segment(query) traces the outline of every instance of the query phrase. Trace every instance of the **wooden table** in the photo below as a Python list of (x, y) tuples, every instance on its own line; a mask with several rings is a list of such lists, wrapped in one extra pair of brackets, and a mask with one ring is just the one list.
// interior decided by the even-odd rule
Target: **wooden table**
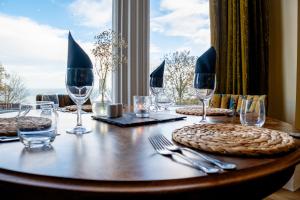
[[(20, 142), (4, 143), (0, 144), (0, 195), (7, 193), (12, 197), (24, 197), (48, 199), (78, 199), (83, 198), (118, 199), (168, 199), (172, 197), (188, 199), (244, 199), (257, 199), (262, 198), (276, 191), (286, 183), (293, 173), (295, 166), (300, 160), (300, 149), (281, 156), (269, 158), (247, 158), (215, 156), (221, 160), (232, 162), (237, 164), (239, 170), (222, 172), (221, 174), (207, 175), (200, 171), (185, 165), (180, 164), (160, 155), (156, 154), (153, 148), (148, 141), (148, 136), (159, 133), (164, 134), (169, 140), (173, 129), (199, 121), (200, 117), (189, 117), (185, 120), (145, 126), (127, 128), (123, 128), (92, 120), (88, 114), (84, 115), (84, 125), (93, 128), (92, 133), (81, 136), (67, 134), (64, 130), (75, 125), (76, 115), (72, 114), (60, 113), (59, 120), (59, 131), (61, 135), (56, 138), (53, 144), (53, 149), (49, 151), (26, 151)], [(277, 120), (268, 119), (264, 127), (287, 131), (295, 131), (291, 125)], [(210, 122), (221, 122), (240, 123), (237, 117), (209, 117)]]

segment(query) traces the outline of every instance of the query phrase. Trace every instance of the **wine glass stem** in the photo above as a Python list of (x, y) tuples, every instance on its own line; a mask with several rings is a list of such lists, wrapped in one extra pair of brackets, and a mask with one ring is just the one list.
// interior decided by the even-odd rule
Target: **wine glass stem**
[(77, 104), (77, 126), (82, 126), (81, 109), (82, 105), (81, 104)]
[(202, 105), (203, 110), (202, 121), (206, 121), (206, 109), (205, 100), (203, 99), (201, 99)]
[(155, 96), (154, 94), (155, 100), (154, 102), (156, 111), (158, 111), (160, 109), (157, 103), (159, 101), (157, 100), (158, 96), (157, 93)]

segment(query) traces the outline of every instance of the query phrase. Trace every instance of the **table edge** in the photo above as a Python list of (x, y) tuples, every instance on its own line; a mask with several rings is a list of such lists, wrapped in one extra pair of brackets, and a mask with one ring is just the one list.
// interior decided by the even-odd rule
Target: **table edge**
[[(19, 185), (44, 188), (63, 190), (85, 192), (91, 192), (107, 194), (108, 193), (150, 193), (173, 192), (177, 192), (198, 189), (207, 189), (216, 187), (242, 183), (251, 180), (253, 180), (268, 176), (288, 169), (296, 166), (300, 161), (300, 149), (298, 149), (287, 155), (283, 159), (250, 168), (227, 172), (221, 174), (187, 178), (180, 179), (160, 180), (127, 181), (119, 180), (112, 181), (108, 180), (97, 180), (77, 179), (71, 178), (40, 175), (14, 171), (0, 168), (0, 182), (5, 182)], [(215, 176), (212, 182), (208, 180)], [(275, 164), (278, 167), (274, 167)]]

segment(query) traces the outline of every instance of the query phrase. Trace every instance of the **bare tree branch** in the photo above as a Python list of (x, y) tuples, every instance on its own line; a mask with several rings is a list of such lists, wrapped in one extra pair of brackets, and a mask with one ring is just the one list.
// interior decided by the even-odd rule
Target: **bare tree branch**
[(189, 93), (189, 87), (192, 87), (193, 76), (194, 72), (194, 68), (196, 57), (190, 55), (190, 51), (182, 51), (180, 52), (176, 51), (176, 52), (168, 54), (165, 55), (164, 58), (166, 62), (167, 66), (166, 75), (165, 74), (166, 80), (166, 85), (167, 89), (175, 102), (179, 103), (177, 104), (182, 104), (184, 99), (190, 96)]
[(25, 86), (21, 78), (16, 74), (8, 75), (10, 74), (6, 73), (4, 68), (1, 64), (0, 67), (0, 102), (3, 103), (19, 103), (23, 101), (28, 95), (28, 91)]
[(101, 100), (102, 99), (103, 101), (104, 95), (103, 97), (105, 90), (106, 92), (106, 85), (107, 77), (109, 73), (116, 70), (121, 64), (126, 63), (127, 63), (127, 59), (126, 57), (114, 52), (120, 52), (127, 48), (127, 43), (120, 35), (113, 31), (109, 29), (104, 31), (97, 35), (95, 37), (94, 49), (92, 49), (92, 54), (94, 55), (95, 59), (95, 71), (99, 78), (99, 89), (102, 94)]

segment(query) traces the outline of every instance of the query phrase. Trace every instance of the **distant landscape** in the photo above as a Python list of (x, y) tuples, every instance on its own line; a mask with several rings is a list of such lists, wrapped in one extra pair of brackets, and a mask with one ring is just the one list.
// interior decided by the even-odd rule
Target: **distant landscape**
[(28, 89), (29, 93), (29, 94), (26, 99), (26, 102), (31, 102), (35, 101), (37, 93), (38, 94), (67, 94), (67, 92), (65, 88), (43, 88), (37, 89), (37, 88), (35, 89)]

